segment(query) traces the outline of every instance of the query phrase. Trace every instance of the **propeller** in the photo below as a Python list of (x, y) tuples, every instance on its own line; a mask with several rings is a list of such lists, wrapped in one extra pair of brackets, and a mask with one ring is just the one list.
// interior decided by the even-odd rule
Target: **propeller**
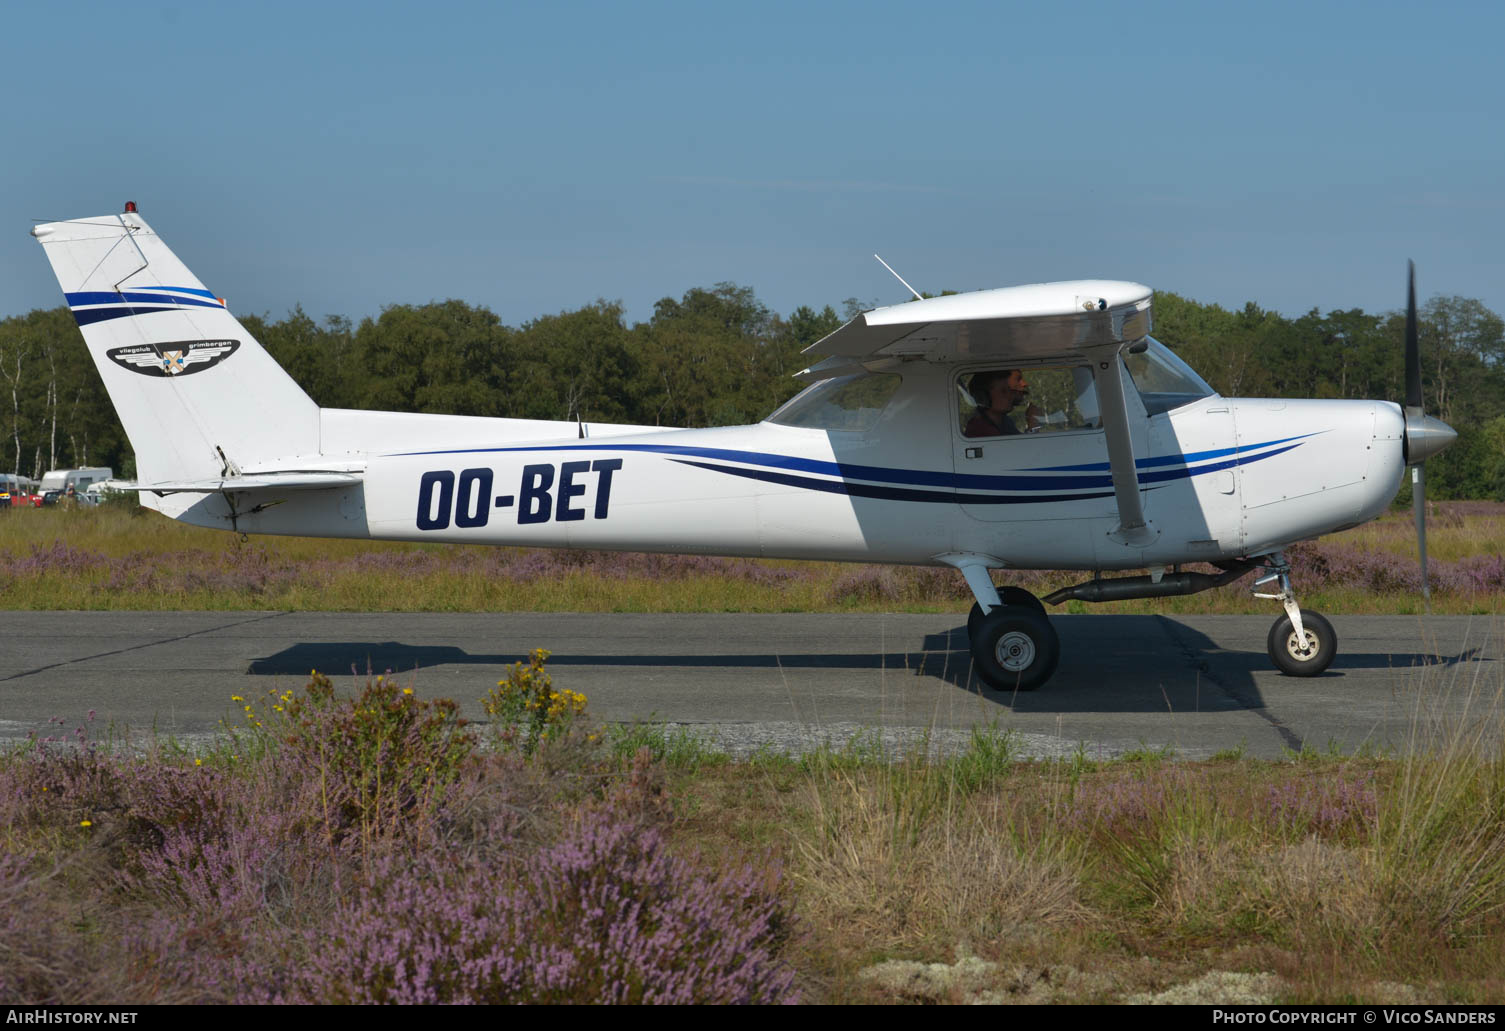
[(1425, 415), (1423, 409), (1421, 369), (1419, 349), (1414, 262), (1408, 262), (1408, 279), (1405, 333), (1405, 367), (1406, 387), (1405, 410), (1405, 458), (1412, 471), (1413, 497), (1413, 511), (1419, 551), (1422, 593), (1428, 607), (1430, 602), (1425, 531), (1425, 481), (1422, 463), (1429, 457), (1441, 451), (1456, 439), (1457, 433), (1441, 420)]

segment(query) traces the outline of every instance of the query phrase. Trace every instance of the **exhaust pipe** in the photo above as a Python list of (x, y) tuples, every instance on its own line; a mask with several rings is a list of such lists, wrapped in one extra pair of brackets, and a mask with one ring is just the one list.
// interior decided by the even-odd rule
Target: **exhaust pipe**
[(1055, 605), (1067, 600), (1102, 602), (1195, 594), (1233, 582), (1257, 567), (1255, 563), (1249, 562), (1230, 563), (1228, 568), (1217, 574), (1182, 572), (1164, 574), (1157, 583), (1151, 576), (1096, 579), (1058, 590), (1045, 597), (1044, 602)]

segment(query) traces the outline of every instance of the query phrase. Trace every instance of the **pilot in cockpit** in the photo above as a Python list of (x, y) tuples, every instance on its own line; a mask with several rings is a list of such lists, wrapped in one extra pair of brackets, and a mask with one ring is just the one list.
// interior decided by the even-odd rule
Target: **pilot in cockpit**
[[(1008, 413), (1027, 396), (1029, 385), (1020, 369), (1006, 370), (987, 370), (974, 374), (967, 388), (977, 408), (976, 413), (966, 425), (963, 431), (964, 436), (970, 438), (1004, 435), (1016, 435), (1022, 432)], [(1042, 411), (1032, 404), (1025, 411), (1031, 430)]]

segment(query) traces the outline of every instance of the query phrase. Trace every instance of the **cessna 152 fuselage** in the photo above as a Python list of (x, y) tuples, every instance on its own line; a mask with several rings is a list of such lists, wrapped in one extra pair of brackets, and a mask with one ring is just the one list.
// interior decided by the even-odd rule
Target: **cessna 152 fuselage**
[[(968, 623), (977, 673), (994, 687), (1029, 689), (1049, 679), (1060, 651), (1042, 602), (1018, 588), (995, 588), (989, 571), (1015, 569), (1150, 570), (1149, 576), (1094, 578), (1046, 598), (1095, 600), (1193, 593), (1259, 570), (1285, 608), (1269, 637), (1271, 658), (1290, 674), (1316, 675), (1331, 662), (1337, 641), (1326, 619), (1297, 607), (1283, 550), (1288, 544), (1372, 520), (1392, 501), (1407, 468), (1449, 443), (1453, 431), (1420, 413), (1420, 396), (1406, 409), (1384, 402), (1221, 398), (1173, 353), (1150, 337), (1151, 291), (1135, 283), (1074, 281), (925, 299), (865, 313), (809, 349), (825, 358), (799, 375), (813, 384), (757, 426), (687, 429), (320, 409), (128, 206), (125, 214), (38, 225), (32, 232), (43, 244), (136, 453), (142, 503), (185, 522), (243, 532), (947, 565), (959, 568), (978, 599)], [(1003, 432), (977, 436), (978, 374), (1018, 369), (1030, 381), (1029, 404)], [(1219, 573), (1181, 572), (1183, 563), (1213, 563)]]

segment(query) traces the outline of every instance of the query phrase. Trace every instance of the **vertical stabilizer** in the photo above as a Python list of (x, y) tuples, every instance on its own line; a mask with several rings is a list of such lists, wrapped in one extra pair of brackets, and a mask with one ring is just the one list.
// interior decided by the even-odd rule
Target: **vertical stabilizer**
[(319, 408), (227, 310), (225, 302), (202, 284), (133, 210), (125, 214), (41, 224), (31, 231), (43, 246), (135, 452), (139, 483), (212, 477), (248, 467), (319, 452)]

